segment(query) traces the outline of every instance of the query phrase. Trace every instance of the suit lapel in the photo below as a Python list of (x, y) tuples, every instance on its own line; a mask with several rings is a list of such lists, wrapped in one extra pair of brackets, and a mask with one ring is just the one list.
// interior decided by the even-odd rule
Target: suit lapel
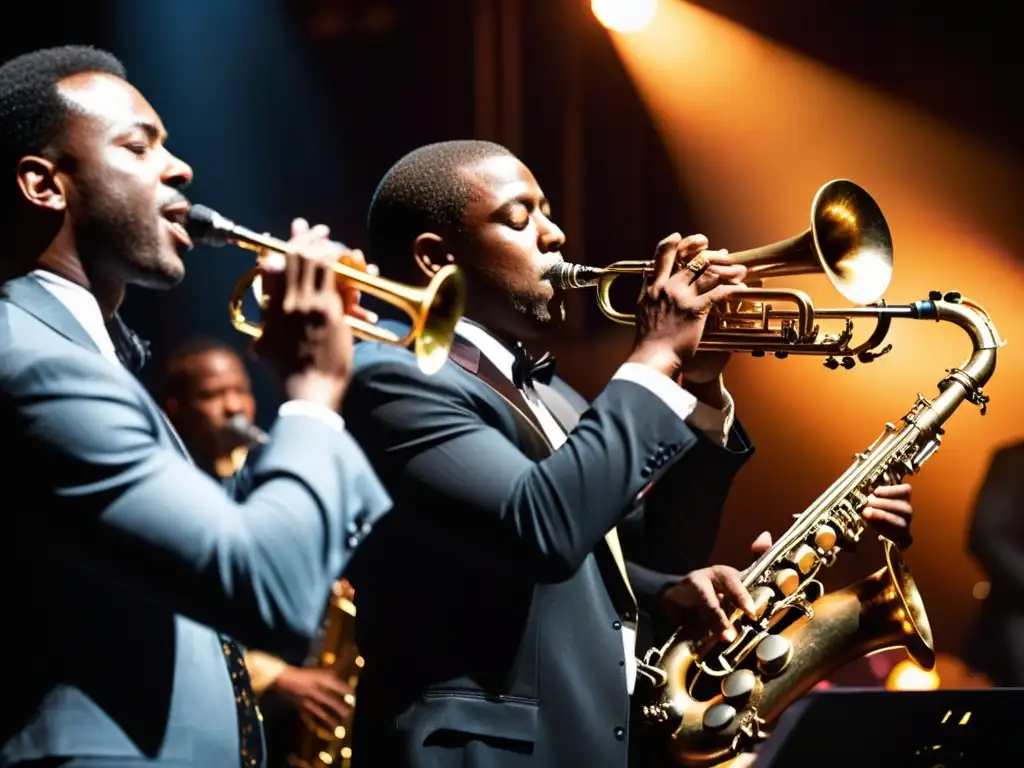
[[(516, 424), (521, 448), (536, 462), (551, 455), (554, 449), (544, 432), (543, 428), (521, 391), (517, 388), (474, 346), (462, 339), (456, 339), (448, 358), (485, 384), (505, 401)], [(628, 604), (635, 610), (636, 600), (630, 584), (617, 530), (613, 528), (604, 537), (605, 546), (596, 548), (595, 554), (613, 599), (617, 604)], [(575, 428), (581, 414), (571, 402), (554, 387), (538, 384), (536, 389), (544, 406), (567, 434)]]
[[(100, 350), (86, 331), (65, 306), (31, 276), (25, 275), (7, 281), (0, 285), (0, 297), (9, 301), (35, 317), (56, 332), (78, 345), (102, 355)], [(182, 441), (162, 411), (133, 375), (132, 380), (140, 387), (145, 395), (145, 400), (157, 413), (164, 430), (180, 453), (191, 462), (190, 456)]]
[(61, 335), (79, 345), (99, 353), (100, 351), (87, 332), (61, 302), (52, 295), (31, 276), (26, 275), (6, 281), (0, 288), (0, 295), (30, 314)]

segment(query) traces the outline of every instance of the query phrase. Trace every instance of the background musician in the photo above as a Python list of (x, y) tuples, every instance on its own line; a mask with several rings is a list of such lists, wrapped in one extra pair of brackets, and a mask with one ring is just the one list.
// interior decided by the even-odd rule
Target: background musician
[(983, 603), (969, 647), (967, 661), (974, 669), (988, 677), (996, 687), (1024, 687), (1024, 442), (1018, 442), (995, 451), (975, 502), (968, 538), (969, 548), (987, 574), (990, 582), (990, 591)]
[[(241, 356), (226, 343), (213, 338), (204, 337), (188, 341), (172, 353), (163, 366), (158, 384), (161, 402), (170, 420), (199, 466), (217, 479), (228, 481), (245, 459), (251, 440), (230, 426), (230, 418), (241, 414), (251, 425), (255, 422), (256, 408), (248, 372)], [(293, 751), (302, 726), (298, 715), (305, 713), (326, 730), (333, 732), (337, 726), (347, 724), (352, 713), (353, 689), (329, 669), (303, 667), (305, 650), (290, 656), (291, 663), (277, 655), (249, 648), (244, 651), (252, 686), (261, 707), (267, 747), (268, 768), (286, 768), (288, 754)]]
[(355, 759), (358, 765), (421, 766), (626, 766), (638, 608), (669, 622), (685, 618), (693, 625), (728, 631), (724, 609), (750, 601), (733, 568), (705, 567), (732, 478), (753, 451), (721, 379), (727, 356), (694, 354), (710, 304), (736, 290), (745, 274), (699, 236), (666, 238), (657, 248), (657, 274), (639, 303), (637, 340), (632, 354), (590, 406), (554, 374), (542, 342), (563, 321), (563, 297), (544, 276), (559, 259), (564, 237), (533, 174), (505, 148), (485, 142), (461, 141), (425, 146), (401, 159), (379, 184), (369, 215), (370, 256), (378, 263), (425, 277), (451, 262), (463, 267), (469, 283), (469, 303), (448, 363), (436, 376), (424, 377), (408, 351), (360, 343), (345, 417), (395, 497), (396, 509), (367, 539), (351, 573), (360, 600), (359, 645), (366, 660), (356, 715)]
[(215, 478), (228, 479), (242, 466), (252, 439), (232, 426), (232, 419), (241, 415), (250, 426), (254, 423), (256, 408), (250, 377), (241, 356), (228, 344), (212, 338), (202, 337), (187, 342), (173, 352), (162, 367), (156, 396), (199, 467)]
[(165, 290), (181, 281), (190, 240), (181, 223), (190, 203), (181, 191), (192, 179), (192, 169), (167, 149), (165, 127), (153, 108), (127, 80), (120, 61), (94, 48), (66, 47), (28, 53), (0, 66), (0, 158), (5, 171), (0, 202), (3, 279), (0, 294), (0, 416), (7, 447), (5, 485), (19, 503), (7, 508), (11, 556), (2, 561), (3, 602), (10, 627), (6, 648), (20, 668), (7, 687), (5, 716), (0, 722), (0, 765), (59, 765), (76, 768), (191, 765), (197, 768), (262, 765), (261, 728), (244, 665), (233, 640), (283, 651), (309, 640), (318, 623), (328, 591), (359, 541), (345, 534), (347, 526), (369, 527), (389, 508), (388, 498), (337, 414), (351, 371), (351, 332), (344, 313), (359, 311), (336, 290), (331, 267), (341, 255), (325, 228), (294, 221), (289, 255), (267, 261), (264, 284), (271, 295), (257, 352), (273, 367), (285, 396), (267, 448), (250, 465), (251, 491), (234, 499), (195, 466), (157, 405), (135, 376), (147, 350), (116, 315), (128, 285)]

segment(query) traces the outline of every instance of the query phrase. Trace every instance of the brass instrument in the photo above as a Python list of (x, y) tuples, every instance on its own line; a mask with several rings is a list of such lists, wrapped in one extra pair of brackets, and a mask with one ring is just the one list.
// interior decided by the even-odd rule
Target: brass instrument
[[(823, 273), (843, 296), (855, 304), (866, 305), (879, 301), (890, 284), (893, 268), (893, 247), (889, 228), (877, 204), (867, 192), (849, 180), (833, 180), (820, 187), (812, 201), (810, 227), (799, 235), (766, 246), (729, 254), (729, 262), (747, 266), (749, 283), (782, 276)], [(816, 309), (809, 295), (799, 290), (750, 288), (739, 291), (711, 311), (698, 349), (749, 353), (755, 356), (822, 355), (828, 368), (853, 368), (856, 359), (866, 363), (889, 351), (890, 347), (878, 349), (888, 333), (890, 320), (886, 315), (878, 316), (875, 329), (863, 343), (853, 344), (853, 325), (846, 309)], [(615, 310), (609, 293), (615, 281), (623, 275), (651, 275), (654, 261), (622, 261), (600, 268), (562, 262), (553, 266), (547, 275), (554, 285), (563, 289), (596, 287), (599, 308), (609, 319), (622, 324), (634, 324), (636, 315)], [(845, 320), (844, 327), (836, 333), (823, 333), (817, 324), (822, 320)]]
[[(426, 287), (421, 288), (391, 281), (339, 263), (333, 265), (336, 275), (354, 285), (361, 291), (389, 303), (406, 313), (411, 318), (412, 328), (404, 337), (366, 321), (350, 316), (346, 318), (356, 336), (368, 340), (403, 346), (411, 343), (420, 368), (426, 374), (435, 373), (445, 362), (453, 340), (455, 326), (463, 314), (465, 302), (465, 281), (461, 271), (454, 265), (448, 265), (439, 270)], [(238, 225), (208, 207), (196, 204), (191, 206), (187, 219), (187, 228), (194, 241), (216, 246), (230, 244), (257, 252), (262, 256), (268, 252), (286, 253), (289, 249), (285, 242)], [(229, 309), (233, 326), (240, 332), (257, 338), (262, 332), (261, 327), (247, 319), (242, 310), (245, 294), (252, 288), (261, 308), (265, 307), (267, 298), (260, 286), (260, 268), (258, 264), (245, 272), (236, 284), (229, 302)]]
[[(364, 662), (356, 647), (355, 636), (356, 607), (354, 603), (354, 590), (347, 580), (341, 579), (335, 582), (313, 651), (305, 665), (331, 669), (342, 680), (354, 688)], [(296, 749), (287, 757), (288, 765), (295, 768), (350, 768), (352, 757), (352, 718), (331, 732), (325, 730), (307, 715), (303, 714)]]
[(667, 732), (670, 754), (682, 765), (709, 765), (735, 756), (766, 736), (765, 730), (791, 702), (846, 663), (871, 652), (902, 647), (920, 666), (931, 670), (935, 659), (931, 631), (921, 596), (898, 548), (883, 538), (886, 566), (853, 586), (827, 594), (817, 577), (821, 568), (833, 565), (842, 547), (856, 545), (867, 527), (861, 513), (868, 495), (881, 484), (899, 484), (906, 475), (915, 475), (939, 447), (945, 423), (964, 401), (980, 406), (983, 416), (989, 399), (982, 390), (994, 372), (1000, 339), (990, 318), (980, 306), (956, 294), (931, 293), (929, 299), (908, 305), (856, 309), (858, 313), (951, 323), (966, 331), (974, 348), (964, 365), (947, 371), (933, 400), (921, 395), (898, 427), (891, 423), (832, 486), (798, 517), (792, 527), (741, 575), (757, 607), (754, 618), (734, 612), (735, 642), (711, 640), (686, 641), (679, 628), (663, 646), (648, 650), (638, 668), (653, 687), (644, 717)]

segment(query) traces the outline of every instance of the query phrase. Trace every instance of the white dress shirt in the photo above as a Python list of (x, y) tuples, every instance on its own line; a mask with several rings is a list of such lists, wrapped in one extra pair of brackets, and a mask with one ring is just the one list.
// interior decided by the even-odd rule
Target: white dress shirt
[[(693, 394), (679, 386), (675, 381), (648, 366), (637, 363), (624, 363), (612, 378), (630, 381), (649, 390), (665, 403), (682, 420), (702, 431), (719, 444), (725, 445), (734, 419), (734, 405), (731, 395), (725, 391), (725, 409), (718, 410), (698, 401)], [(514, 355), (506, 346), (475, 324), (460, 320), (456, 327), (456, 334), (472, 344), (495, 366), (500, 373), (511, 381)], [(567, 435), (544, 404), (536, 398), (526, 397), (526, 401), (540, 422), (547, 438), (556, 450), (566, 442)], [(637, 672), (635, 652), (637, 626), (635, 621), (622, 620), (622, 632), (625, 654), (626, 683), (629, 694), (633, 693)]]
[[(95, 296), (87, 289), (60, 276), (44, 270), (35, 270), (29, 274), (35, 279), (69, 311), (86, 332), (106, 359), (115, 365), (121, 366), (101, 311)], [(279, 407), (278, 416), (303, 415), (319, 419), (340, 431), (344, 429), (344, 422), (340, 414), (322, 405), (308, 401), (294, 400), (286, 402)]]

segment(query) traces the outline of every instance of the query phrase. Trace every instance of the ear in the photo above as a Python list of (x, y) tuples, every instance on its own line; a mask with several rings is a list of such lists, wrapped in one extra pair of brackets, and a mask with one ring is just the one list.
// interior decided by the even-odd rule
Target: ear
[(54, 211), (65, 211), (67, 204), (62, 181), (58, 178), (54, 163), (44, 158), (37, 156), (24, 156), (19, 162), (17, 168), (17, 181), (23, 196), (29, 203), (38, 207)]
[(414, 259), (418, 268), (429, 278), (433, 277), (438, 271), (448, 264), (455, 263), (455, 256), (450, 253), (444, 238), (436, 234), (427, 232), (420, 235), (416, 238), (413, 248)]

